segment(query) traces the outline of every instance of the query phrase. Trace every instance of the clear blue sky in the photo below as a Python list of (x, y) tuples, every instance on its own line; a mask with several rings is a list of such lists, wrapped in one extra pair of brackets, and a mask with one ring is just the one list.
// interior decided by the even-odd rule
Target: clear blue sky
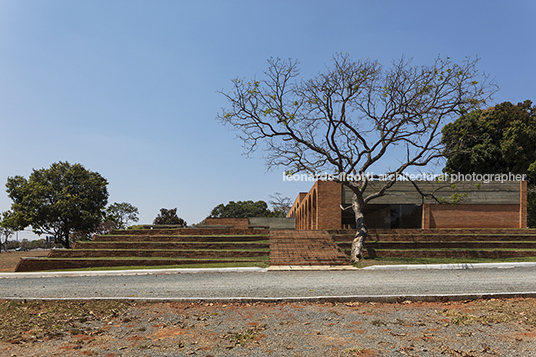
[[(190, 224), (202, 221), (215, 205), (233, 200), (269, 200), (269, 195), (278, 192), (294, 199), (298, 192), (308, 190), (310, 183), (282, 182), (283, 169), (267, 172), (260, 152), (249, 158), (242, 156), (242, 148), (234, 133), (218, 123), (214, 117), (227, 103), (217, 91), (231, 88), (231, 80), (237, 76), (249, 78), (262, 73), (270, 56), (300, 59), (304, 75), (320, 72), (336, 52), (348, 52), (353, 59), (374, 58), (386, 65), (402, 56), (413, 57), (415, 65), (430, 64), (439, 54), (460, 63), (466, 56), (481, 56), (480, 68), (494, 77), (500, 87), (493, 102), (536, 100), (536, 22), (536, 1), (325, 1), (303, 0), (267, 1), (142, 1), (0, 0), (0, 151), (1, 155), (0, 182), (4, 185), (8, 176), (21, 175), (28, 177), (32, 170), (47, 167), (60, 160), (83, 164), (87, 169), (98, 172), (109, 181), (109, 202), (129, 202), (140, 209), (140, 223), (151, 223), (161, 208), (178, 208), (178, 214)], [(11, 202), (5, 193), (0, 195), (0, 212), (9, 209)]]

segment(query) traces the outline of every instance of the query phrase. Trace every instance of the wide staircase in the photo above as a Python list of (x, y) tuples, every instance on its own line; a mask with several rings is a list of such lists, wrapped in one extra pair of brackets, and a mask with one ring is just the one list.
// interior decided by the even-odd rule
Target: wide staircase
[(129, 230), (114, 230), (110, 234), (94, 237), (93, 241), (81, 241), (76, 243), (72, 249), (52, 249), (46, 258), (22, 258), (15, 271), (20, 272), (27, 271), (54, 270), (105, 267), (149, 267), (153, 266), (173, 267), (203, 265), (208, 266), (222, 265), (231, 266), (235, 265), (268, 266), (270, 249), (269, 240), (269, 229), (201, 228), (185, 228), (181, 229), (151, 229)]
[(270, 245), (271, 249), (270, 256), (270, 265), (341, 265), (348, 264), (348, 260), (346, 256), (334, 242), (331, 236), (325, 231), (301, 230), (272, 230), (270, 236)]
[[(527, 229), (399, 229), (371, 229), (365, 244), (365, 257), (435, 258), (481, 258), (496, 259), (530, 257), (536, 257), (536, 230)], [(342, 251), (349, 255), (355, 231), (347, 230), (329, 230), (328, 232)]]

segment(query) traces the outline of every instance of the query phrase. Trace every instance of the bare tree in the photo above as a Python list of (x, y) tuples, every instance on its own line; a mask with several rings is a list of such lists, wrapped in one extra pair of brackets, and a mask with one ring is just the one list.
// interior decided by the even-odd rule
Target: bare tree
[[(306, 172), (311, 174), (334, 173), (334, 180), (348, 186), (353, 192), (352, 208), (355, 214), (357, 232), (352, 246), (351, 259), (356, 262), (363, 257), (363, 247), (367, 233), (363, 210), (370, 201), (385, 194), (408, 168), (425, 166), (441, 155), (441, 129), (445, 122), (459, 116), (461, 111), (474, 109), (486, 101), (496, 88), (476, 67), (478, 60), (468, 58), (459, 66), (448, 59), (437, 58), (431, 66), (414, 67), (405, 57), (393, 63), (391, 68), (385, 69), (376, 61), (364, 60), (352, 61), (348, 55), (337, 54), (325, 71), (309, 79), (301, 79), (297, 61), (271, 58), (264, 78), (251, 80), (235, 79), (232, 92), (221, 92), (229, 101), (230, 107), (217, 116), (221, 122), (239, 130), (247, 155), (260, 147), (266, 151), (265, 159), (269, 168), (285, 166), (287, 174)], [(364, 195), (368, 182), (375, 177), (367, 176), (367, 171), (382, 169), (383, 183), (375, 192)]]
[(275, 212), (280, 212), (284, 215), (286, 216), (290, 210), (292, 206), (292, 200), (288, 197), (283, 197), (280, 192), (276, 192), (274, 195), (270, 195), (268, 196), (272, 199), (268, 202), (272, 206), (272, 210)]

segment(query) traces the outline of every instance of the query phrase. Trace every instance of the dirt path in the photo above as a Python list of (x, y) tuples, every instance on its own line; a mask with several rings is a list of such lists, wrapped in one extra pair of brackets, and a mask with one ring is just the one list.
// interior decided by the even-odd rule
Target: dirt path
[(0, 312), (3, 316), (0, 328), (0, 348), (2, 356), (213, 356), (536, 356), (536, 301), (532, 299), (511, 299), (448, 303), (414, 303), (390, 304), (368, 303), (321, 304), (307, 303), (285, 304), (216, 304), (115, 302), (111, 301), (76, 302), (0, 302)]

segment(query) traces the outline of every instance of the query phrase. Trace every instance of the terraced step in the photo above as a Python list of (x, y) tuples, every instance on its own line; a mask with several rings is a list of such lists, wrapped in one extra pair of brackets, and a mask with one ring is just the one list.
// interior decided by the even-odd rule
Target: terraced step
[(63, 249), (52, 249), (47, 256), (50, 258), (84, 258), (107, 257), (157, 257), (180, 258), (196, 258), (200, 259), (207, 258), (218, 258), (269, 257), (269, 250), (254, 251), (234, 250), (151, 250), (125, 249), (73, 249), (69, 250)]
[(387, 250), (365, 249), (364, 256), (373, 258), (380, 257), (407, 258), (475, 258), (498, 259), (513, 258), (536, 257), (536, 250), (456, 250)]
[(198, 250), (202, 249), (221, 250), (236, 250), (263, 249), (270, 248), (270, 243), (223, 243), (185, 242), (139, 242), (135, 243), (129, 242), (115, 242), (78, 242), (73, 246), (73, 250), (84, 249), (137, 249), (142, 250), (165, 249), (171, 249), (175, 250), (186, 249)]
[[(481, 242), (490, 241), (517, 241), (536, 242), (536, 236), (534, 235), (521, 234), (517, 235), (512, 234), (506, 235), (490, 235), (492, 234), (484, 235), (475, 235), (435, 234), (421, 235), (417, 234), (399, 235), (393, 235), (384, 234), (380, 235), (368, 235), (367, 240), (368, 242), (375, 241), (384, 241), (419, 242), (454, 241), (477, 241)], [(354, 238), (354, 234), (347, 234), (345, 235), (331, 235), (336, 242), (351, 242)]]
[(82, 259), (84, 258), (76, 259), (42, 258), (21, 258), (17, 266), (15, 271), (20, 272), (24, 272), (50, 270), (79, 269), (85, 268), (104, 267), (131, 267), (154, 266), (181, 266), (179, 265), (212, 264), (249, 263), (254, 264), (259, 262), (259, 260), (245, 259), (154, 259)]
[(266, 234), (271, 232), (267, 229), (245, 229), (223, 228), (178, 228), (174, 229), (141, 229), (137, 230), (133, 229), (129, 230), (112, 230), (109, 235), (203, 235), (207, 236), (214, 235), (237, 235)]
[(127, 242), (251, 242), (269, 240), (269, 234), (264, 235), (215, 235), (211, 236), (199, 235), (108, 235), (98, 236), (93, 239), (92, 242), (112, 242), (116, 241)]
[[(450, 242), (389, 242), (385, 241), (375, 242), (367, 241), (364, 246), (368, 249), (395, 249), (393, 250), (420, 249), (430, 250), (437, 249), (536, 249), (536, 242), (529, 243), (527, 242), (472, 242), (468, 241)], [(342, 249), (347, 250), (351, 249), (352, 242), (338, 242), (339, 247)]]

